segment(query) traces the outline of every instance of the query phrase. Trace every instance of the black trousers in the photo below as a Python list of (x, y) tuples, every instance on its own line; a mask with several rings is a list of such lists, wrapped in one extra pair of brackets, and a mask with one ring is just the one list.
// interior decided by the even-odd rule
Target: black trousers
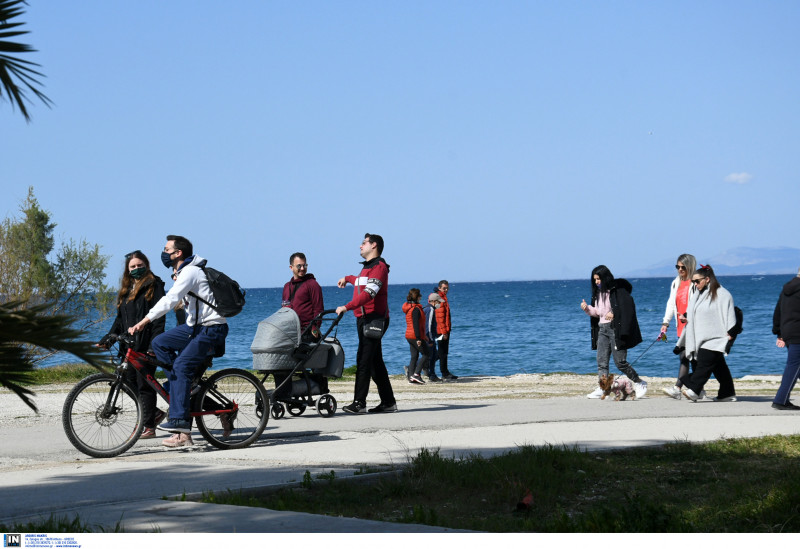
[(726, 398), (735, 395), (733, 379), (725, 359), (725, 355), (721, 352), (704, 349), (701, 348), (697, 354), (697, 363), (693, 373), (687, 374), (680, 378), (684, 386), (690, 389), (698, 396), (713, 373), (719, 384), (719, 390), (717, 398)]
[[(358, 338), (357, 365), (354, 396), (354, 401), (366, 405), (370, 384), (370, 380), (374, 381), (377, 387), (381, 403), (387, 405), (391, 405), (396, 403), (386, 366), (382, 357), (381, 339), (366, 338), (363, 333), (363, 325), (374, 318), (374, 314), (365, 317), (357, 317), (357, 324)], [(389, 320), (387, 317), (384, 332), (388, 329)]]
[[(144, 426), (148, 428), (154, 428), (155, 424), (154, 420), (157, 407), (157, 395), (154, 389), (149, 385), (144, 377), (137, 374), (137, 372), (130, 364), (125, 373), (126, 380), (130, 386), (136, 390), (139, 395), (142, 406), (142, 414)], [(154, 377), (156, 372), (156, 365), (144, 364), (144, 371)]]
[(449, 343), (449, 334), (447, 339), (442, 339), (437, 342), (438, 349), (437, 350), (442, 376), (446, 376), (450, 373), (447, 365), (448, 361)]

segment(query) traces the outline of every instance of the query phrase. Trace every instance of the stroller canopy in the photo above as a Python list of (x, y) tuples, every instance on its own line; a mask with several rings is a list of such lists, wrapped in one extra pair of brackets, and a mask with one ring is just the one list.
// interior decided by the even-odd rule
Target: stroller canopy
[(301, 330), (299, 317), (294, 310), (284, 307), (259, 323), (256, 334), (251, 346), (251, 353), (282, 353), (291, 354), (301, 341)]
[(257, 370), (282, 370), (291, 369), (299, 362), (291, 356), (301, 340), (301, 328), (299, 318), (294, 310), (284, 307), (258, 324), (257, 331), (251, 346), (251, 351), (253, 355), (253, 367)]

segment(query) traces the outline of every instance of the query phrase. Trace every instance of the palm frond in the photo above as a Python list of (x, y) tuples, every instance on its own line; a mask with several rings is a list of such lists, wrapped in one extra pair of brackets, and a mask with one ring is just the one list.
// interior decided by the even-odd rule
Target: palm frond
[(44, 303), (21, 309), (22, 302), (9, 302), (0, 305), (0, 385), (5, 386), (16, 394), (33, 410), (38, 410), (30, 397), (35, 393), (21, 385), (30, 381), (34, 366), (33, 358), (24, 345), (30, 345), (52, 351), (65, 351), (77, 357), (101, 371), (110, 366), (105, 354), (92, 343), (79, 340), (86, 335), (81, 331), (71, 327), (75, 319), (67, 315), (50, 315), (46, 313), (53, 305)]
[(26, 92), (31, 92), (47, 106), (52, 106), (52, 101), (37, 88), (43, 84), (36, 78), (45, 76), (33, 68), (40, 65), (8, 54), (23, 54), (37, 51), (29, 45), (10, 41), (6, 39), (27, 34), (28, 31), (17, 30), (23, 23), (9, 21), (25, 12), (20, 7), (25, 4), (24, 0), (0, 0), (0, 100), (6, 96), (11, 103), (19, 108), (26, 121), (31, 121), (26, 105), (28, 100)]

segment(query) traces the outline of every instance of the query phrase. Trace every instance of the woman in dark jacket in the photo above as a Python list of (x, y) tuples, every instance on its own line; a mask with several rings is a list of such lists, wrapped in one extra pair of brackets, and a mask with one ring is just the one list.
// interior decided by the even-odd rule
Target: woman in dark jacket
[(776, 345), (780, 348), (786, 347), (788, 351), (787, 361), (779, 389), (772, 403), (772, 407), (779, 410), (800, 410), (800, 406), (792, 404), (789, 399), (792, 391), (800, 374), (800, 270), (796, 277), (784, 285), (774, 312), (773, 321), (773, 333), (777, 335)]
[[(615, 279), (609, 269), (601, 264), (592, 271), (591, 282), (592, 294), (591, 305), (586, 304), (585, 299), (580, 306), (590, 317), (592, 349), (597, 351), (598, 377), (608, 376), (610, 359), (612, 355), (617, 368), (621, 371), (633, 382), (637, 398), (643, 397), (647, 390), (647, 383), (641, 379), (633, 368), (627, 361), (627, 350), (639, 344), (642, 340), (633, 299), (631, 295), (632, 287), (626, 279)], [(600, 398), (604, 392), (599, 387), (587, 398)]]
[[(117, 316), (107, 335), (101, 339), (100, 346), (109, 347), (114, 335), (128, 334), (128, 329), (142, 320), (159, 299), (165, 295), (164, 282), (151, 272), (149, 261), (140, 250), (125, 255), (125, 269), (122, 276), (121, 286), (117, 298)], [(156, 408), (156, 392), (133, 368), (127, 368), (126, 373), (128, 384), (138, 389), (142, 406), (144, 429), (140, 438), (154, 438), (156, 425), (164, 418), (165, 413)], [(165, 319), (163, 317), (147, 325), (145, 329), (135, 334), (135, 343), (132, 350), (144, 353), (149, 352), (152, 339), (164, 331)], [(128, 349), (126, 343), (120, 342), (119, 347), (120, 356), (124, 357)], [(146, 366), (147, 373), (155, 375), (156, 366)]]

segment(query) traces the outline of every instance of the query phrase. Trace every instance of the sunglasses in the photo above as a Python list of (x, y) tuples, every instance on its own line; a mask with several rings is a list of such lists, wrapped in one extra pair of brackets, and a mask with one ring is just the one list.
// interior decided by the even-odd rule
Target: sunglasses
[(306, 269), (308, 268), (308, 264), (298, 264), (294, 266), (298, 269)]
[(686, 267), (681, 265), (675, 265), (675, 268), (678, 270), (686, 270)]
[(134, 251), (129, 253), (124, 256), (126, 260), (128, 260), (136, 254), (142, 254), (141, 250), (136, 250)]
[(696, 285), (706, 279), (704, 278), (700, 278), (698, 279), (692, 279), (692, 283)]

